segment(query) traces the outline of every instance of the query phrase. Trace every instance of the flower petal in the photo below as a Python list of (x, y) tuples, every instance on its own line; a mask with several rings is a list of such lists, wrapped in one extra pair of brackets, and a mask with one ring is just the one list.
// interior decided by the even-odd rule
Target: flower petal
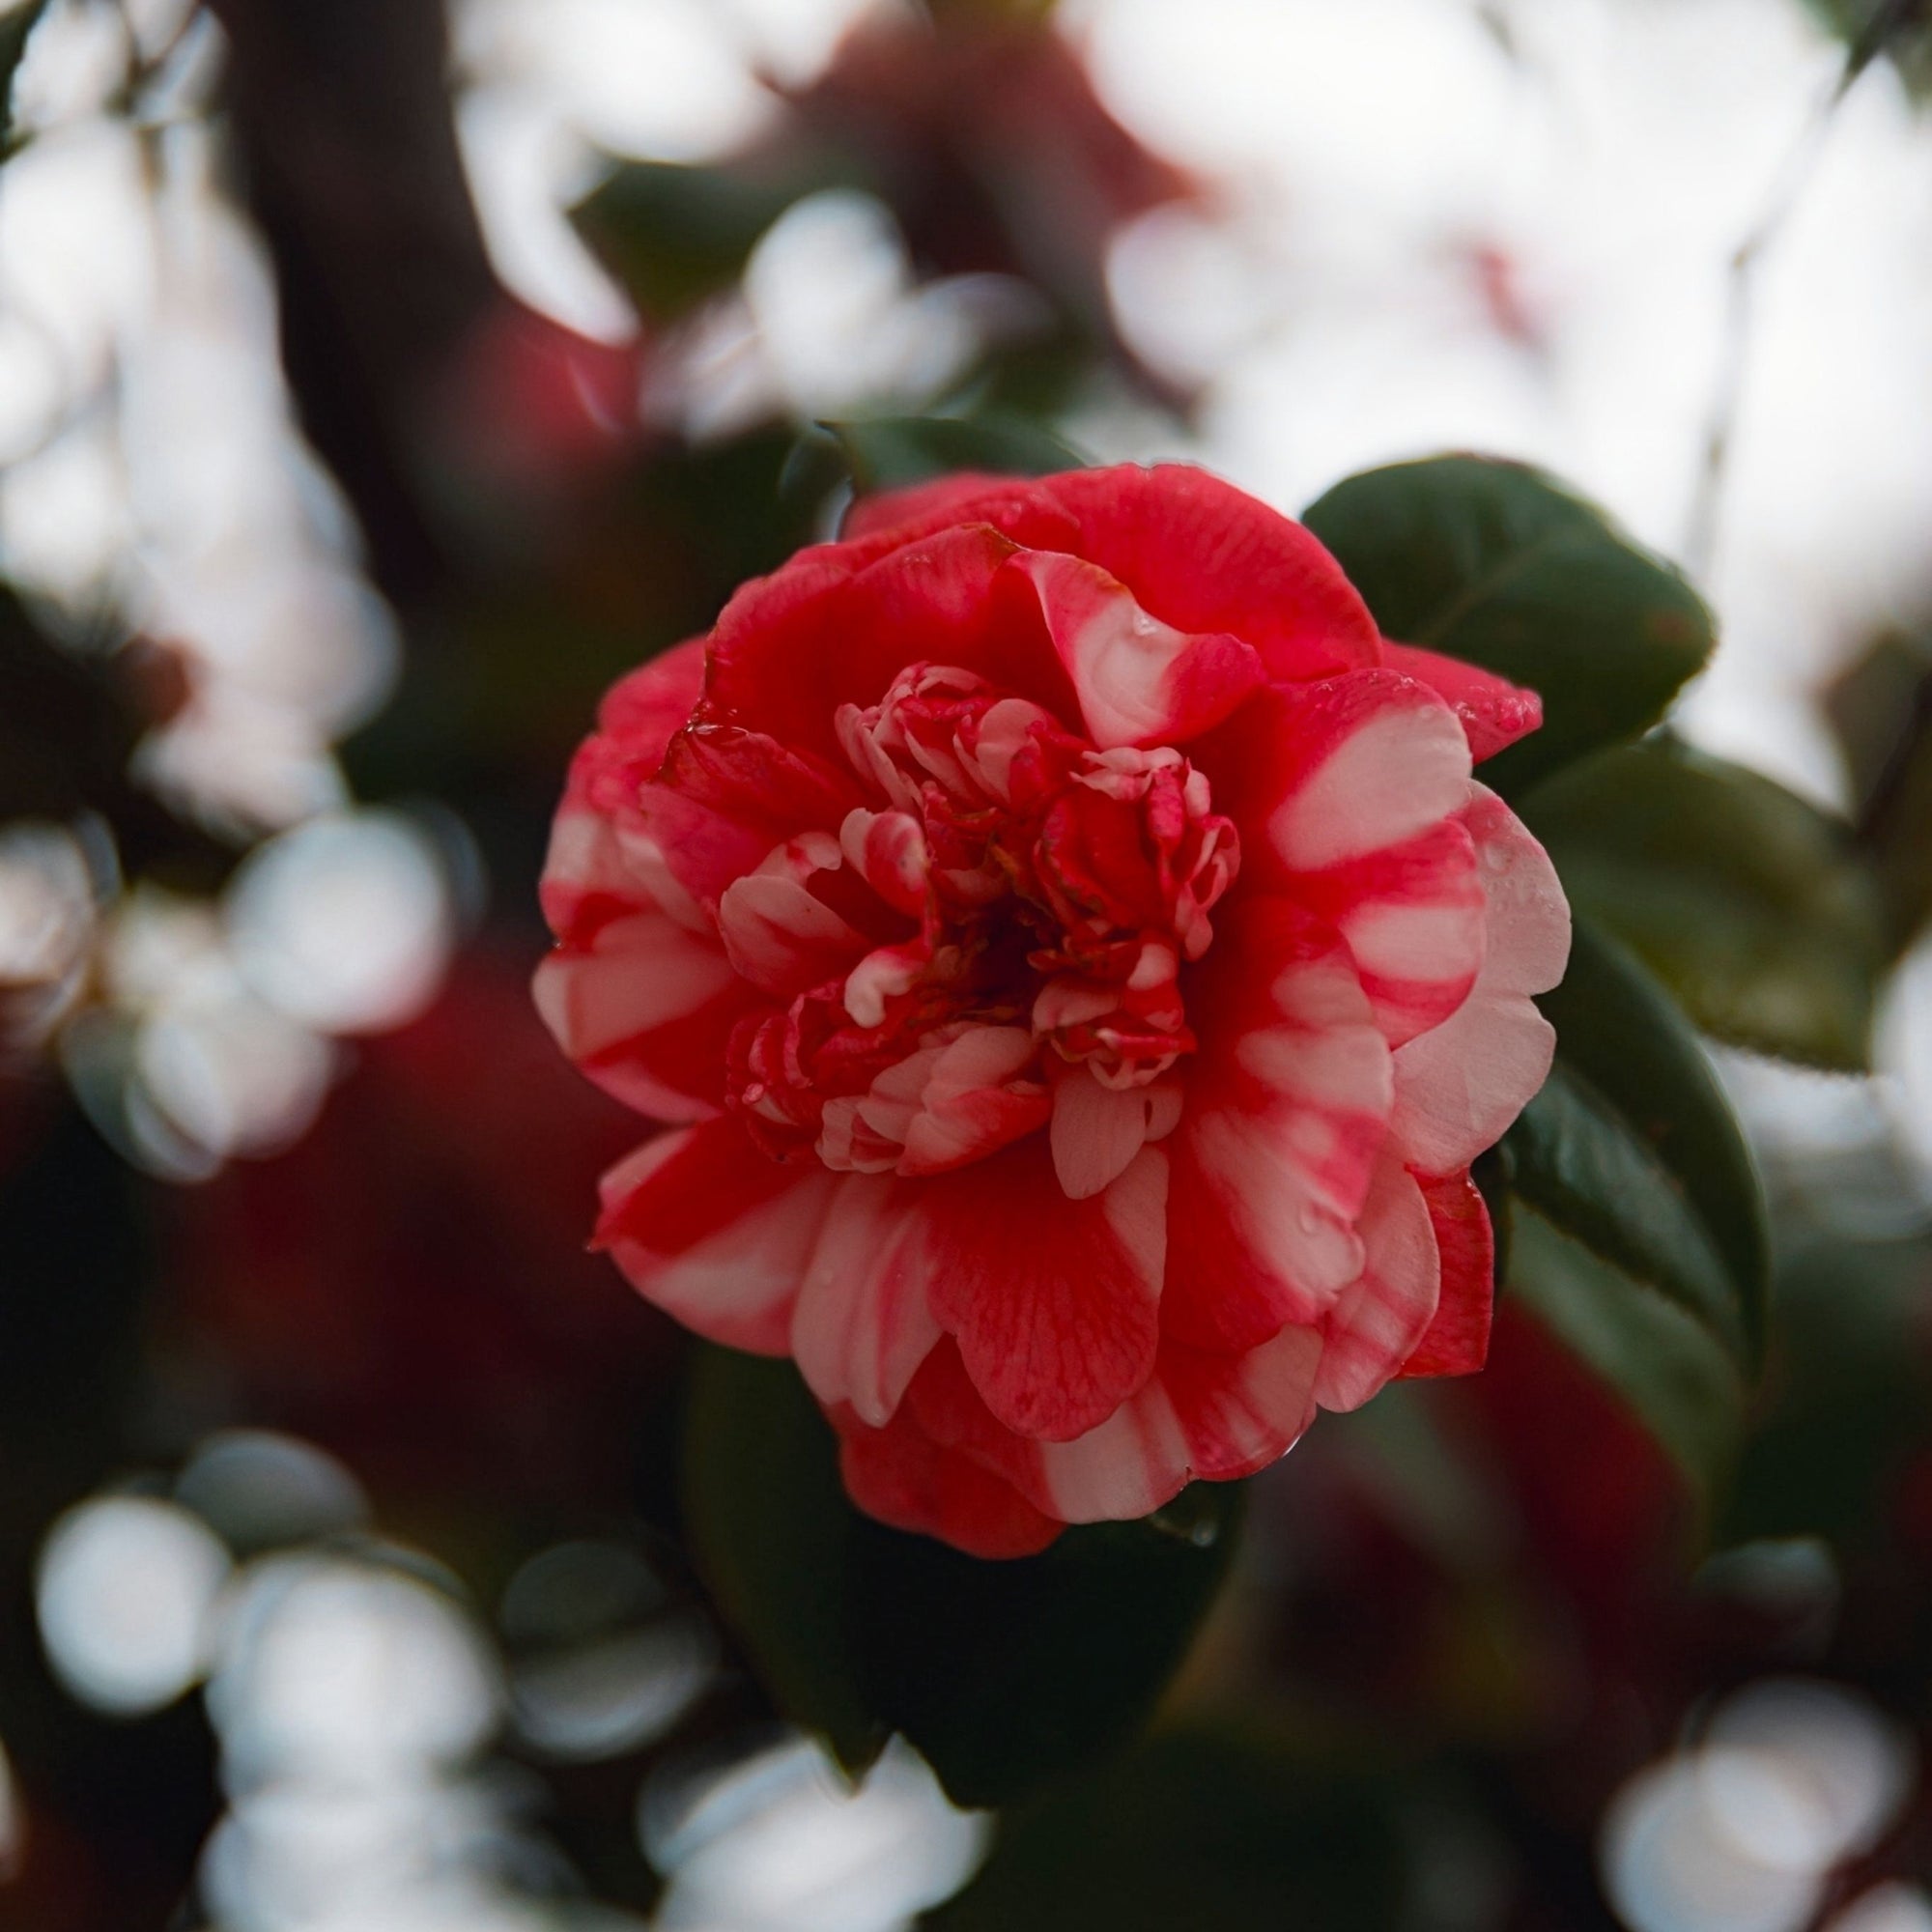
[(1034, 1505), (1065, 1521), (1132, 1520), (1159, 1508), (1196, 1477), (1220, 1480), (1250, 1474), (1279, 1458), (1303, 1433), (1315, 1411), (1314, 1383), (1322, 1342), (1315, 1329), (1292, 1326), (1245, 1355), (1197, 1351), (1163, 1341), (1154, 1374), (1145, 1386), (1096, 1426), (1069, 1442), (1034, 1441), (1004, 1428), (986, 1406), (949, 1342), (932, 1350), (908, 1391), (905, 1411), (931, 1440), (972, 1459), (1011, 1485)]
[(1463, 809), (1469, 797), (1470, 753), (1462, 726), (1449, 707), (1427, 687), (1389, 671), (1365, 671), (1290, 692), (1270, 693), (1280, 706), (1268, 766), (1284, 782), (1284, 793), (1268, 818), (1269, 842), (1290, 872), (1311, 872), (1404, 843)]
[(1543, 708), (1539, 695), (1473, 665), (1415, 646), (1383, 640), (1383, 659), (1389, 668), (1428, 685), (1452, 706), (1463, 727), (1473, 759), (1479, 763), (1536, 729), (1542, 724)]
[(926, 1289), (934, 1262), (917, 1188), (887, 1176), (851, 1175), (838, 1182), (808, 1266), (791, 1322), (791, 1351), (813, 1393), (827, 1407), (847, 1403), (861, 1422), (874, 1429), (884, 1426), (896, 1408), (908, 1382), (942, 1333), (929, 1306)]
[(687, 721), (702, 690), (705, 641), (699, 638), (680, 644), (622, 678), (603, 699), (597, 730), (582, 743), (572, 762), (544, 869), (539, 895), (547, 920), (557, 938), (586, 937), (602, 920), (657, 904), (688, 925), (703, 924), (685, 894), (672, 882), (654, 840), (646, 835), (637, 803), (639, 788), (657, 775), (671, 736)]
[(794, 1304), (838, 1180), (822, 1171), (791, 1168), (773, 1161), (752, 1145), (735, 1120), (726, 1117), (659, 1136), (609, 1172), (600, 1186), (603, 1208), (593, 1244), (607, 1251), (644, 1296), (701, 1336), (753, 1352), (783, 1355), (788, 1348)]
[(1321, 1406), (1333, 1410), (1358, 1407), (1397, 1374), (1428, 1329), (1439, 1301), (1440, 1264), (1429, 1208), (1415, 1179), (1392, 1157), (1380, 1163), (1362, 1213), (1365, 1257), (1362, 1274), (1341, 1293), (1322, 1323), (1323, 1349), (1314, 1392)]
[(1559, 981), (1569, 953), (1570, 915), (1561, 887), (1545, 850), (1499, 799), (1479, 785), (1462, 819), (1474, 841), (1486, 900), (1487, 938), (1484, 966), (1467, 999), (1448, 1020), (1399, 1048), (1395, 1058), (1396, 1094), (1390, 1132), (1407, 1163), (1430, 1175), (1456, 1173), (1499, 1138), (1546, 1079), (1554, 1051), (1554, 1034), (1529, 998)]
[(1028, 552), (1011, 558), (1004, 575), (1023, 577), (1034, 588), (1050, 637), (1073, 686), (1089, 736), (1102, 749), (1182, 744), (1218, 724), (1266, 681), (1265, 668), (1254, 648), (1232, 635), (1185, 633), (1149, 614), (1119, 581), (1090, 562), (1060, 554)]
[(774, 850), (756, 869), (736, 879), (721, 895), (718, 909), (719, 929), (726, 956), (737, 973), (759, 989), (784, 1001), (840, 976), (868, 952), (868, 941), (810, 889), (815, 874), (843, 868), (843, 858), (838, 841), (825, 832), (798, 836)]
[(902, 1409), (882, 1429), (867, 1428), (848, 1411), (832, 1412), (840, 1436), (840, 1470), (848, 1494), (862, 1511), (894, 1527), (934, 1536), (973, 1556), (996, 1560), (1031, 1555), (1048, 1547), (1066, 1525), (1032, 1505), (1011, 1486), (979, 1461), (934, 1442)]
[(930, 1287), (934, 1313), (956, 1340), (968, 1374), (995, 1417), (1007, 1428), (1031, 1436), (1064, 1441), (1090, 1430), (1145, 1381), (1154, 1363), (1166, 1233), (1167, 1160), (1160, 1150), (1147, 1148), (1108, 1188), (1085, 1201), (1070, 1203), (1062, 1195), (1045, 1149), (1031, 1138), (967, 1169), (927, 1182), (928, 1239), (947, 1263)]
[(1440, 1260), (1441, 1287), (1435, 1317), (1399, 1373), (1405, 1377), (1467, 1375), (1481, 1369), (1487, 1359), (1494, 1298), (1494, 1249), (1492, 1230), (1484, 1199), (1466, 1172), (1439, 1178), (1417, 1178), (1431, 1215)]
[(532, 988), (538, 1010), (564, 1052), (605, 1090), (652, 1119), (678, 1122), (716, 1114), (723, 1101), (725, 1051), (732, 1028), (757, 1001), (734, 973), (714, 937), (692, 932), (663, 912), (649, 909), (608, 921), (592, 929), (588, 941), (560, 946), (539, 965)]
[(1332, 933), (1292, 899), (1236, 897), (1224, 902), (1223, 935), (1202, 964), (1189, 1000), (1203, 1030), (1173, 1151), (1169, 1257), (1161, 1323), (1167, 1336), (1199, 1348), (1237, 1352), (1255, 1347), (1292, 1321), (1313, 1323), (1362, 1267), (1362, 1248), (1353, 1228), (1383, 1139), (1393, 1092), (1390, 1055), (1346, 951)]
[(1333, 923), (1348, 945), (1378, 1024), (1393, 1047), (1443, 1022), (1460, 1008), (1476, 981), (1486, 946), (1487, 910), (1472, 838), (1458, 820), (1441, 820), (1398, 845), (1388, 846), (1296, 879), (1296, 897)]
[(1381, 645), (1373, 617), (1336, 561), (1309, 531), (1246, 493), (1192, 466), (1165, 465), (1150, 469), (1129, 465), (1074, 471), (1030, 481), (986, 477), (977, 497), (964, 477), (875, 498), (856, 508), (848, 528), (872, 540), (900, 541), (961, 522), (983, 522), (1029, 549), (1082, 556), (1125, 585), (1146, 611), (1183, 632), (1238, 636), (1260, 652), (1272, 680), (1297, 682), (1381, 662)]

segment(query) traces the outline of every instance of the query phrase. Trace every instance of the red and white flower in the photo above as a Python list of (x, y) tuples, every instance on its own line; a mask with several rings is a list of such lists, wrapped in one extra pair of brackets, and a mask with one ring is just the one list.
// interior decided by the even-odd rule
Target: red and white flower
[(1564, 970), (1569, 913), (1544, 851), (1470, 767), (1538, 724), (1537, 698), (1482, 672), (1384, 639), (1337, 565), (1306, 530), (1200, 470), (1171, 467), (1088, 470), (1030, 482), (963, 476), (862, 503), (843, 541), (807, 550), (732, 599), (714, 629), (620, 681), (573, 766), (542, 888), (556, 945), (535, 987), (547, 1022), (586, 1074), (668, 1128), (606, 1176), (597, 1238), (645, 1296), (717, 1342), (793, 1358), (840, 1435), (846, 1486), (866, 1511), (988, 1556), (1037, 1550), (1068, 1523), (1150, 1513), (1193, 1478), (1238, 1478), (1281, 1456), (1321, 1407), (1354, 1407), (1393, 1377), (1472, 1371), (1485, 1357), (1492, 1301), (1492, 1230), (1467, 1170), (1542, 1084), (1553, 1037), (1530, 1000)]

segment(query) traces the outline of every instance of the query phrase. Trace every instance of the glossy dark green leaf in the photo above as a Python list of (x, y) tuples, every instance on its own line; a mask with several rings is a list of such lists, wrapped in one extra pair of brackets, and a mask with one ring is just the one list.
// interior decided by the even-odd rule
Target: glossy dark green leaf
[(1682, 1469), (1707, 1508), (1725, 1491), (1734, 1470), (1745, 1421), (1745, 1386), (1735, 1359), (1706, 1324), (1649, 1282), (1621, 1268), (1520, 1200), (1514, 1217), (1512, 1255), (1506, 1290), (1525, 1305), (1613, 1389)]
[(824, 181), (783, 174), (770, 178), (724, 168), (638, 161), (622, 162), (571, 214), (588, 245), (652, 321), (670, 321), (736, 283), (754, 244), (789, 205)]
[(1257, 1738), (1193, 1729), (1157, 1737), (1102, 1772), (1005, 1819), (991, 1859), (972, 1887), (922, 1921), (932, 1932), (1253, 1932), (1275, 1927), (1378, 1932), (1401, 1922), (1408, 1878), (1394, 1804), (1385, 1789), (1329, 1760), (1314, 1767)]
[(1658, 975), (1698, 1028), (1726, 1042), (1813, 1065), (1853, 1071), (1868, 1065), (1872, 1013), (1887, 952), (1877, 883), (1845, 826), (1765, 777), (1667, 742), (1654, 741), (1610, 752), (1561, 772), (1521, 800), (1522, 815), (1553, 856), (1573, 903), (1628, 945)]
[[(1550, 1080), (1507, 1138), (1512, 1191), (1553, 1229), (1631, 1286), (1633, 1321), (1647, 1321), (1649, 1302), (1666, 1302), (1748, 1376), (1755, 1374), (1763, 1349), (1767, 1268), (1762, 1195), (1748, 1149), (1696, 1041), (1665, 993), (1629, 952), (1579, 917), (1565, 981), (1539, 1003), (1557, 1030), (1559, 1054)], [(1511, 1278), (1525, 1264), (1513, 1253)]]
[(1704, 665), (1714, 641), (1710, 613), (1679, 573), (1617, 530), (1601, 513), (1532, 468), (1457, 455), (1377, 469), (1337, 484), (1304, 514), (1307, 524), (1339, 559), (1388, 637), (1471, 662), (1540, 692), (1546, 712), (1543, 727), (1485, 765), (1485, 780), (1508, 797), (1587, 753), (1635, 736), (1656, 723), (1685, 681)]
[(1665, 1296), (1713, 1332), (1732, 1353), (1742, 1353), (1745, 1343), (1741, 1296), (1694, 1208), (1642, 1134), (1565, 1060), (1559, 1059), (1542, 1092), (1527, 1106), (1512, 1134), (1519, 1194), (1593, 1251)]
[(1888, 949), (1893, 956), (1905, 950), (1932, 918), (1932, 636), (1893, 630), (1880, 636), (1833, 682), (1825, 695), (1825, 710), (1848, 768), (1859, 848), (1876, 878), (1884, 909)]
[(1235, 1485), (1197, 1486), (1151, 1521), (1076, 1527), (1039, 1557), (986, 1562), (866, 1520), (842, 1496), (833, 1437), (791, 1365), (706, 1349), (696, 1366), (685, 1448), (686, 1515), (696, 1560), (723, 1613), (781, 1708), (826, 1738), (848, 1766), (867, 1764), (889, 1733), (899, 1731), (926, 1757), (957, 1802), (1004, 1804), (1122, 1744), (1141, 1726), (1184, 1654), (1222, 1579), (1236, 1532), (1241, 1491)]

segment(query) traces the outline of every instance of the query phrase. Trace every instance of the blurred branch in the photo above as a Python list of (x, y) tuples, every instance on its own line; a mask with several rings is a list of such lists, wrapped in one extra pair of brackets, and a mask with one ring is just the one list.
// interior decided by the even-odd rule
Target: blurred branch
[(272, 256), (280, 293), (283, 359), (306, 432), (348, 494), (362, 523), (377, 582), (393, 598), (407, 605), (437, 585), (445, 566), (419, 495), (412, 453), (424, 396), (472, 325), (497, 298), (497, 287), (463, 170), (447, 84), (447, 24), (442, 0), (209, 0), (231, 42), (229, 101), (249, 201)]
[(1813, 178), (1836, 113), (1850, 89), (1897, 34), (1921, 13), (1925, 0), (1884, 0), (1849, 45), (1837, 76), (1778, 168), (1759, 214), (1733, 254), (1729, 265), (1723, 348), (1706, 437), (1702, 472), (1690, 511), (1684, 551), (1685, 562), (1694, 576), (1706, 576), (1712, 563), (1725, 473), (1734, 440), (1756, 310), (1758, 279), (1765, 257), (1782, 232)]

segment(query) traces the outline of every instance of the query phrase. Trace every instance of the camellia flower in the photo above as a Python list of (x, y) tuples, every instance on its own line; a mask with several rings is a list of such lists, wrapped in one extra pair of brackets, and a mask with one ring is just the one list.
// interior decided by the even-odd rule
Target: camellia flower
[(848, 1492), (871, 1515), (989, 1556), (1038, 1550), (1067, 1523), (1151, 1513), (1193, 1478), (1239, 1478), (1282, 1455), (1321, 1407), (1352, 1408), (1394, 1377), (1472, 1371), (1485, 1357), (1492, 1292), (1491, 1225), (1467, 1172), (1545, 1079), (1553, 1037), (1529, 998), (1561, 977), (1569, 914), (1548, 858), (1507, 807), (1471, 778), (1471, 764), (1537, 724), (1538, 699), (1472, 668), (1385, 640), (1336, 563), (1307, 531), (1204, 471), (1167, 466), (1078, 471), (1035, 481), (961, 476), (861, 503), (842, 541), (807, 550), (732, 599), (714, 629), (621, 680), (571, 770), (542, 889), (557, 946), (538, 973), (537, 1000), (558, 1040), (592, 1079), (668, 1128), (606, 1176), (597, 1239), (647, 1297), (708, 1338), (794, 1359), (839, 1435)]

